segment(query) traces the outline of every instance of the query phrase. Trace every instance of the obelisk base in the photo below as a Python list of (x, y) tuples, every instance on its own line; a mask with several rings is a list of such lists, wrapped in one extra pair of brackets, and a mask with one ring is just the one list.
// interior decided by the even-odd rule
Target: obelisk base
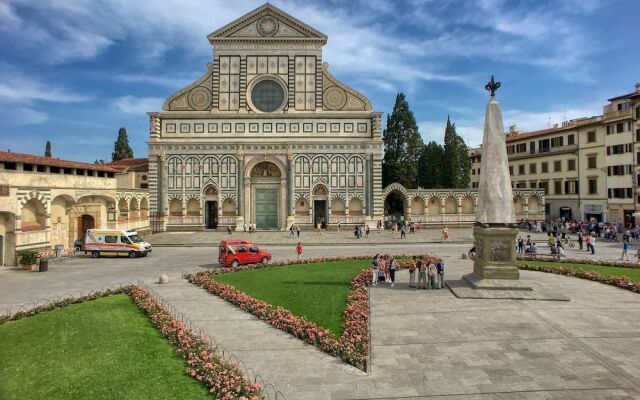
[(515, 240), (518, 233), (517, 229), (500, 226), (474, 226), (474, 232), (476, 247), (476, 255), (473, 273), (463, 276), (463, 280), (476, 289), (495, 290), (533, 290), (531, 287), (519, 281), (519, 271), (515, 263)]

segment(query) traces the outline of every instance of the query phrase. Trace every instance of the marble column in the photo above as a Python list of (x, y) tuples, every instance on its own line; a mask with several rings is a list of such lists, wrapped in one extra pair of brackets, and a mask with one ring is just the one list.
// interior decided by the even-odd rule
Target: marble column
[(289, 229), (295, 222), (295, 206), (293, 192), (293, 154), (289, 153), (287, 156), (287, 162), (286, 166), (287, 170), (286, 189), (286, 202), (287, 206), (286, 209), (288, 214), (286, 220), (285, 229)]
[(245, 208), (244, 203), (244, 157), (243, 153), (238, 155), (237, 178), (237, 199), (236, 203), (237, 207), (236, 218), (236, 231), (243, 231), (245, 222), (244, 213)]

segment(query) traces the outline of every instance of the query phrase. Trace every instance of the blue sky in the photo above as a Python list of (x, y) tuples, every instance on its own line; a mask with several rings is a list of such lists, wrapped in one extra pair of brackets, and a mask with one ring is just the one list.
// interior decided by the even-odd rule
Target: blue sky
[[(631, 92), (635, 83), (640, 81), (640, 0), (551, 0), (547, 1), (465, 0), (364, 0), (336, 1), (272, 0), (273, 4), (329, 36), (323, 56), (335, 76), (368, 96), (376, 111), (389, 112), (399, 91), (404, 92), (417, 119), (424, 141), (441, 141), (446, 118), (449, 114), (470, 146), (481, 142), (484, 108), (487, 98), (484, 86), (492, 73), (503, 85), (498, 94), (503, 110), (505, 126), (515, 123), (522, 130), (542, 129), (562, 120), (599, 114), (609, 97)], [(1, 0), (0, 5), (0, 149), (42, 155), (46, 140), (52, 140), (54, 157), (87, 161), (110, 158), (119, 127), (126, 126), (135, 155), (145, 157), (148, 128), (147, 111), (159, 111), (165, 98), (203, 74), (212, 54), (206, 35), (260, 5), (261, 1), (181, 0)]]

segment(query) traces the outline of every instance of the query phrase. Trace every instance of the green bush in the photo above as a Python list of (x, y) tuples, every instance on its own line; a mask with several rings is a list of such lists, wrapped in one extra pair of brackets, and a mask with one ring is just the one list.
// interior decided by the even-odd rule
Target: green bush
[(24, 250), (18, 252), (19, 262), (22, 265), (29, 265), (36, 264), (38, 259), (38, 252), (30, 250)]

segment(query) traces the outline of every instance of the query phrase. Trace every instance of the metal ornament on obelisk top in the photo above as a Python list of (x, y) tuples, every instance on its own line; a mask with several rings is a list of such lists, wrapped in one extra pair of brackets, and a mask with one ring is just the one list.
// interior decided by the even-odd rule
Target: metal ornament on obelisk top
[(464, 276), (463, 279), (473, 287), (477, 289), (532, 290), (519, 282), (519, 272), (515, 263), (515, 240), (517, 233), (511, 183), (501, 110), (494, 94), (501, 84), (492, 77), (485, 87), (491, 94), (489, 102), (486, 108), (478, 196), (478, 202), (474, 234), (476, 245), (476, 254), (473, 273)]

